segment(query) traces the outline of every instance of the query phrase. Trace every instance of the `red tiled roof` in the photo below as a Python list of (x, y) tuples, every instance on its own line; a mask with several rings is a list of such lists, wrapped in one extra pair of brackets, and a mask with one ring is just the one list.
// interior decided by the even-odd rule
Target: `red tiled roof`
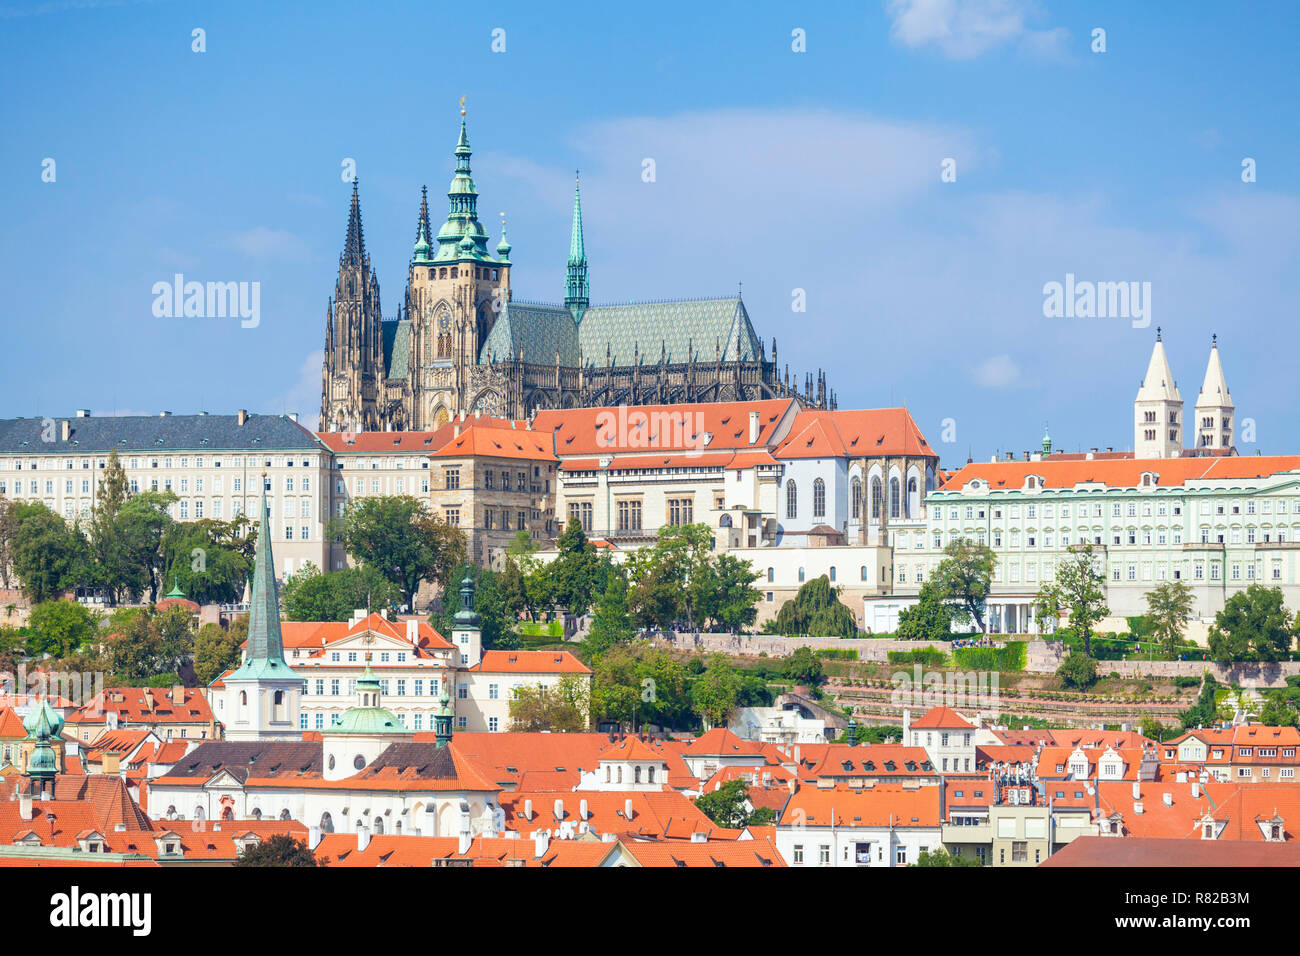
[[(791, 399), (772, 399), (759, 401), (578, 409), (542, 410), (534, 417), (534, 431), (555, 433), (555, 452), (560, 456), (596, 456), (662, 452), (661, 457), (671, 453), (766, 449), (777, 427), (795, 405)], [(759, 432), (757, 442), (749, 442), (749, 424), (751, 411), (759, 414)]]
[(482, 660), (468, 670), (489, 673), (557, 673), (590, 674), (591, 670), (568, 651), (544, 651), (490, 650), (484, 652)]
[(485, 427), (481, 425), (463, 432), (432, 453), (429, 457), (458, 457), (467, 456), (518, 459), (553, 462), (557, 459), (552, 449), (553, 435), (534, 428)]
[(1300, 456), (1233, 456), (1160, 459), (1053, 460), (976, 463), (968, 464), (950, 477), (941, 490), (959, 490), (975, 477), (984, 480), (992, 490), (1020, 489), (1029, 475), (1040, 476), (1046, 488), (1070, 488), (1082, 483), (1099, 483), (1109, 487), (1139, 487), (1143, 472), (1156, 473), (1159, 487), (1179, 486), (1196, 481), (1247, 481), (1300, 469)]
[(906, 408), (821, 411), (805, 410), (798, 413), (788, 435), (773, 453), (777, 459), (808, 458), (834, 458), (900, 455), (937, 457)]
[(974, 729), (975, 725), (954, 710), (946, 707), (933, 707), (919, 718), (910, 724), (910, 728), (929, 729), (947, 729), (951, 728)]
[(855, 827), (938, 827), (940, 823), (940, 806), (941, 788), (937, 786), (921, 786), (910, 788), (899, 785), (887, 784), (868, 788), (853, 788), (838, 786), (832, 788), (802, 787), (787, 800), (779, 820), (780, 825)]

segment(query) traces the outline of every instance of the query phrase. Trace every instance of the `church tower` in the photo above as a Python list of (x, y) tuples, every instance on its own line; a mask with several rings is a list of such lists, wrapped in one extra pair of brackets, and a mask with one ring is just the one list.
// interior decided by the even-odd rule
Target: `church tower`
[(567, 265), (565, 305), (573, 316), (575, 322), (580, 322), (589, 304), (588, 267), (584, 241), (579, 183), (575, 179), (575, 193), (571, 239), (571, 245)]
[(1197, 451), (1225, 451), (1233, 448), (1233, 425), (1234, 405), (1229, 392), (1221, 363), (1215, 334), (1212, 338), (1212, 345), (1203, 384), (1195, 405), (1195, 430)]
[(409, 429), (435, 429), (474, 401), (471, 367), (477, 365), (480, 350), (510, 295), (508, 245), (503, 239), (495, 259), (489, 251), (487, 234), (477, 215), (477, 189), (471, 174), (471, 149), (462, 105), (460, 134), (455, 149), (456, 167), (448, 192), (448, 215), (436, 235), (431, 235), (426, 195), (423, 191), (416, 240), (408, 272), (405, 312), (410, 325)]
[(1181, 420), (1182, 400), (1172, 374), (1158, 327), (1157, 337), (1146, 374), (1134, 403), (1135, 423), (1134, 451), (1136, 458), (1179, 458), (1183, 449)]
[(382, 317), (378, 279), (365, 250), (357, 185), (354, 181), (344, 250), (340, 256), (335, 292), (327, 307), (327, 325), (324, 355), (320, 428), (324, 431), (361, 431), (380, 428), (378, 394), (385, 376), (382, 345)]
[(266, 497), (263, 489), (252, 582), (247, 640), (241, 666), (224, 679), (225, 706), (222, 717), (225, 728), (225, 739), (233, 741), (300, 740), (301, 736), (297, 717), (305, 681), (293, 673), (284, 657), (280, 623), (278, 596), (271, 544), (272, 532)]

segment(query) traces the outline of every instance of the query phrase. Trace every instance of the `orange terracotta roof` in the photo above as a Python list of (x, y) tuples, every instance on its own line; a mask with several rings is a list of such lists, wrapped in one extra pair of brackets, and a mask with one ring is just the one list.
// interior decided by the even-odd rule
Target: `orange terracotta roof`
[(312, 649), (318, 655), (334, 642), (369, 631), (390, 637), (405, 644), (416, 657), (430, 656), (430, 652), (437, 650), (451, 650), (455, 647), (423, 619), (418, 621), (419, 646), (411, 645), (406, 636), (407, 620), (391, 620), (375, 611), (352, 625), (345, 621), (333, 622), (309, 622), (281, 621), (282, 640), (286, 648)]
[(173, 700), (173, 688), (108, 687), (85, 705), (72, 712), (67, 718), (68, 724), (93, 723), (104, 723), (106, 711), (117, 713), (120, 727), (125, 728), (133, 724), (210, 723), (214, 720), (209, 703), (200, 688), (183, 688), (182, 700)]
[(1049, 867), (1220, 867), (1300, 867), (1300, 845), (1292, 843), (1260, 844), (1194, 839), (1129, 838), (1120, 840), (1099, 836), (1084, 836), (1075, 839), (1039, 865)]
[(727, 842), (711, 841), (700, 843), (655, 843), (625, 842), (624, 847), (643, 867), (747, 867), (786, 866), (786, 862), (774, 844), (769, 839), (752, 839)]
[(12, 708), (4, 707), (0, 712), (0, 738), (7, 739), (21, 739), (26, 737), (27, 733), (22, 720)]
[(938, 827), (941, 822), (940, 809), (941, 788), (937, 786), (921, 786), (914, 788), (889, 784), (857, 789), (841, 786), (830, 788), (803, 787), (791, 796), (782, 811), (779, 822), (783, 825), (854, 827)]
[[(630, 791), (584, 791), (568, 792), (546, 791), (514, 791), (498, 794), (497, 801), (505, 813), (505, 829), (528, 835), (539, 829), (553, 830), (567, 822), (579, 830), (583, 826), (599, 835), (612, 834), (643, 839), (689, 840), (696, 834), (706, 834), (711, 838), (733, 838), (739, 832), (718, 827), (684, 795), (673, 789)], [(532, 818), (525, 816), (529, 805), (532, 809)], [(587, 817), (581, 816), (585, 802)], [(629, 802), (632, 809), (630, 818), (627, 813)]]
[(469, 860), (475, 867), (508, 865), (576, 867), (596, 867), (619, 849), (615, 843), (568, 840), (550, 840), (541, 854), (537, 855), (535, 842), (529, 839), (475, 836), (462, 854), (459, 839), (452, 837), (430, 837), (401, 834), (383, 834), (371, 836), (365, 849), (359, 849), (358, 834), (333, 833), (323, 835), (314, 852), (318, 860), (328, 860), (329, 867), (430, 867), (438, 860)]
[(398, 432), (370, 431), (354, 433), (344, 432), (316, 432), (317, 438), (335, 453), (381, 454), (386, 453), (427, 453), (435, 451), (454, 437), (456, 430), (455, 426), (459, 423), (461, 432), (479, 427), (510, 427), (511, 420), (489, 416), (467, 416), (464, 421), (450, 421), (432, 431), (412, 431)]
[(919, 718), (910, 724), (910, 728), (929, 729), (948, 729), (952, 728), (965, 729), (974, 729), (976, 725), (950, 708), (940, 706), (932, 708)]
[(590, 674), (591, 670), (568, 651), (546, 651), (490, 650), (484, 652), (482, 661), (467, 670), (478, 672), (493, 673), (559, 673)]
[[(560, 456), (595, 456), (646, 453), (714, 452), (768, 447), (776, 430), (795, 405), (789, 398), (760, 401), (551, 410), (538, 411), (533, 423), (535, 431), (555, 433), (555, 452)], [(757, 442), (749, 442), (749, 418), (751, 411), (759, 414), (759, 432)]]
[(557, 458), (552, 449), (553, 434), (533, 428), (503, 428), (479, 426), (463, 432), (432, 453), (429, 457), (463, 457), (470, 456), (554, 462)]
[(1144, 472), (1156, 473), (1159, 487), (1181, 486), (1189, 482), (1208, 481), (1248, 481), (1293, 471), (1300, 470), (1300, 456), (1233, 456), (1160, 459), (1114, 459), (1085, 461), (1021, 461), (968, 464), (952, 475), (940, 490), (947, 491), (961, 490), (971, 479), (983, 479), (991, 490), (1021, 489), (1029, 475), (1040, 476), (1046, 488), (1070, 488), (1083, 483), (1098, 483), (1108, 487), (1139, 487)]
[(805, 410), (798, 413), (788, 435), (773, 452), (777, 459), (863, 457), (887, 455), (900, 455), (937, 457), (906, 408), (855, 410)]

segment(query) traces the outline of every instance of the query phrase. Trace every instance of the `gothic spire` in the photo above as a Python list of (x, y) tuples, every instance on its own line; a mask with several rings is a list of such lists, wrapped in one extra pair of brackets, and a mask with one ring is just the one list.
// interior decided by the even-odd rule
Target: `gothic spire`
[(272, 533), (264, 480), (260, 509), (260, 522), (257, 534), (255, 559), (252, 580), (246, 650), (243, 663), (228, 679), (291, 678), (292, 673), (284, 657), (280, 624), (278, 596), (271, 543)]
[(414, 249), (414, 260), (418, 262), (429, 262), (431, 248), (430, 239), (432, 232), (429, 220), (427, 198), (427, 187), (422, 185), (422, 196), (418, 218), (417, 231), (417, 237)]
[(365, 259), (364, 239), (360, 209), (357, 180), (353, 180), (353, 185), (349, 218), (343, 258), (349, 260), (360, 261)]
[(583, 232), (580, 191), (580, 185), (575, 173), (575, 192), (570, 250), (567, 265), (566, 291), (565, 304), (573, 316), (576, 323), (580, 321), (589, 304), (588, 268)]

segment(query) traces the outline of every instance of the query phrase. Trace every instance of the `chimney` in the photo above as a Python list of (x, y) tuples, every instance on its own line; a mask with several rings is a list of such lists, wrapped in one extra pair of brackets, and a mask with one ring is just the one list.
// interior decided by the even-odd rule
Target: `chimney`
[(174, 704), (183, 704), (185, 701), (185, 686), (177, 684), (173, 687), (171, 693), (171, 699)]
[(248, 412), (244, 409), (238, 409), (236, 417), (237, 421), (237, 425), (241, 427), (245, 425), (248, 419)]
[(71, 423), (67, 420), (62, 420), (60, 424), (61, 426), (61, 441), (66, 442), (69, 440), (71, 431)]
[(295, 411), (287, 413), (288, 418), (293, 422), (297, 423), (299, 419), (299, 413)]
[(359, 609), (354, 609), (348, 626), (351, 627), (355, 625), (366, 618), (367, 614), (366, 610), (358, 608)]
[(525, 819), (531, 822), (533, 818), (533, 808), (531, 799), (526, 799), (524, 802), (524, 809), (523, 814)]
[(588, 803), (586, 799), (582, 799), (580, 802), (580, 807), (579, 816), (581, 820), (585, 821), (589, 818)]
[(419, 642), (419, 624), (418, 619), (411, 619), (406, 622), (406, 635), (407, 639), (413, 646), (417, 646)]
[(313, 826), (309, 828), (308, 837), (308, 848), (314, 850), (320, 843), (322, 834), (319, 826)]
[(750, 411), (749, 416), (749, 442), (751, 445), (757, 443), (760, 433), (760, 417), (758, 411)]
[(461, 425), (458, 420), (453, 427), (453, 438), (458, 438), (461, 433)]
[(564, 820), (565, 814), (563, 799), (556, 799), (554, 802), (553, 811), (555, 818), (560, 821)]
[(171, 412), (167, 410), (164, 410), (159, 412), (159, 417), (167, 417), (171, 416)]
[(1134, 800), (1139, 800), (1141, 797), (1140, 783), (1138, 781), (1134, 781), (1132, 787), (1132, 796)]
[(458, 855), (464, 856), (468, 853), (472, 845), (472, 833), (468, 830), (462, 830), (459, 835), (458, 844)]
[(87, 418), (91, 417), (91, 409), (76, 409), (76, 418)]
[(545, 855), (549, 846), (549, 832), (545, 830), (538, 830), (534, 835), (534, 850), (535, 858), (540, 858)]
[(1171, 792), (1166, 791), (1163, 795), (1163, 802), (1166, 807), (1171, 807), (1173, 803), (1173, 797)]
[(29, 792), (21, 792), (19, 796), (19, 815), (21, 820), (26, 821), (31, 821), (34, 815), (32, 794)]
[(1143, 803), (1139, 802), (1135, 802), (1134, 807), (1134, 813), (1140, 815), (1144, 813)]
[(1199, 799), (1200, 795), (1200, 786), (1199, 782), (1193, 782), (1191, 785), (1191, 796), (1195, 799)]
[(633, 801), (631, 798), (626, 798), (624, 805), (624, 813), (625, 819), (629, 821), (634, 818)]
[(103, 754), (101, 761), (101, 773), (105, 775), (118, 775), (121, 771), (121, 755), (116, 753), (106, 753)]
[(360, 852), (366, 849), (370, 841), (370, 832), (367, 827), (363, 826), (357, 830), (357, 850)]

